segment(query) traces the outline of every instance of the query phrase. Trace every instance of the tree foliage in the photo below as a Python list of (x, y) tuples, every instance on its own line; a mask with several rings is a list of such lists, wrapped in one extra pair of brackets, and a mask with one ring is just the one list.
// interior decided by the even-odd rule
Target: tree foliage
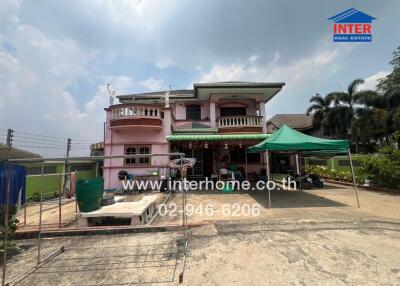
[(357, 152), (359, 143), (363, 143), (364, 151), (372, 151), (376, 146), (377, 141), (381, 145), (389, 145), (395, 142), (400, 143), (399, 138), (393, 135), (400, 130), (400, 46), (393, 54), (393, 60), (390, 62), (393, 67), (393, 71), (387, 76), (379, 81), (376, 90), (360, 90), (359, 86), (364, 83), (363, 79), (354, 79), (348, 86), (346, 90), (332, 92), (324, 96), (318, 94), (310, 98), (311, 105), (307, 110), (307, 114), (314, 113), (314, 127), (323, 129), (324, 134), (334, 138), (349, 139), (355, 144)]

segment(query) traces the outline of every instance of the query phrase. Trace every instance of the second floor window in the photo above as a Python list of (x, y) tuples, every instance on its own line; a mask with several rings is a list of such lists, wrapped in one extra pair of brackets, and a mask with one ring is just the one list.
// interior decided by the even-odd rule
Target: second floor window
[(189, 120), (201, 120), (201, 106), (197, 104), (186, 105), (186, 119)]
[[(150, 154), (150, 146), (145, 145), (145, 146), (134, 145), (132, 146), (126, 146), (125, 149), (125, 155), (148, 154)], [(126, 158), (125, 161), (125, 165), (146, 165), (150, 163), (150, 157), (141, 157), (139, 158)]]

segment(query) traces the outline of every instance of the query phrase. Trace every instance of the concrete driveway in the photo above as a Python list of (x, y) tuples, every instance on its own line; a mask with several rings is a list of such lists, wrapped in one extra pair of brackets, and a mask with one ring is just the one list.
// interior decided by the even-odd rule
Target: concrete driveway
[[(183, 285), (400, 285), (400, 224), (395, 221), (378, 222), (374, 221), (354, 220), (273, 220), (263, 223), (222, 222), (192, 229), (184, 277)], [(65, 245), (65, 251), (21, 281), (16, 285), (138, 285), (177, 285), (179, 272), (182, 268), (182, 248), (180, 242), (182, 237), (180, 232), (155, 233), (76, 237), (46, 239), (43, 244), (44, 248), (43, 253), (48, 253), (61, 245)], [(36, 248), (32, 247), (24, 253), (13, 258), (9, 266), (8, 274), (10, 278), (27, 267), (35, 263)], [(33, 245), (36, 241), (26, 240), (18, 243), (25, 246)]]
[[(352, 188), (332, 186), (324, 189), (301, 192), (277, 192), (272, 194), (273, 209), (267, 209), (268, 200), (265, 193), (229, 193), (190, 194), (187, 202), (197, 207), (202, 204), (213, 203), (214, 216), (193, 214), (188, 223), (204, 225), (191, 228), (184, 280), (184, 285), (400, 285), (400, 196), (360, 191), (361, 209), (357, 208)], [(59, 238), (46, 238), (43, 242), (43, 256), (64, 244), (65, 251), (20, 281), (17, 285), (171, 285), (177, 285), (179, 273), (182, 268), (182, 233), (174, 231), (167, 232), (80, 236)], [(17, 242), (26, 250), (11, 259), (7, 272), (10, 279), (31, 265), (35, 265), (37, 249), (35, 240), (22, 240)], [(225, 216), (221, 210), (223, 204), (259, 204), (260, 215)], [(156, 223), (166, 225), (180, 223), (182, 211), (178, 209), (175, 217), (161, 216)], [(180, 204), (180, 195), (176, 194), (169, 203)]]

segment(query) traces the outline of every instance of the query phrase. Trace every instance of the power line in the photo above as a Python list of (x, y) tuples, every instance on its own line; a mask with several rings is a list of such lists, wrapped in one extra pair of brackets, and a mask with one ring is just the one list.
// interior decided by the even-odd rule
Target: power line
[(81, 145), (90, 146), (93, 144), (85, 143), (74, 143), (74, 141), (72, 141), (72, 145)]
[(83, 139), (75, 138), (71, 138), (73, 141), (78, 142), (86, 142), (84, 141), (89, 142), (96, 142), (100, 140), (101, 139)]
[(46, 138), (39, 138), (31, 136), (22, 136), (18, 135), (18, 131), (15, 137), (16, 138), (26, 139), (39, 141), (50, 142), (48, 141), (59, 143), (65, 143), (66, 141), (67, 140), (61, 141), (63, 140), (58, 140)]
[(15, 131), (15, 132), (27, 135), (35, 136), (39, 137), (50, 138), (56, 139), (67, 140), (67, 138), (60, 137), (50, 136), (38, 134), (33, 133), (29, 133), (20, 131)]
[(40, 146), (24, 145), (19, 145), (14, 147), (21, 148), (36, 148), (51, 149), (66, 149), (61, 147), (45, 146)]
[(64, 144), (54, 144), (50, 142), (50, 143), (43, 141), (34, 141), (16, 138), (15, 138), (14, 142), (18, 144), (19, 143), (28, 143), (39, 144), (43, 143), (41, 144), (48, 146), (54, 146), (63, 147), (66, 145)]
[[(41, 141), (40, 140), (52, 141), (58, 143), (62, 143), (66, 142), (68, 138), (45, 135), (20, 131), (15, 131), (16, 135), (17, 138), (21, 138), (25, 139)], [(100, 139), (91, 139), (75, 138), (77, 139), (72, 138), (71, 141), (75, 143), (72, 144), (86, 144), (90, 145), (94, 142), (99, 142)], [(9, 130), (0, 128), (0, 130), (7, 131)]]

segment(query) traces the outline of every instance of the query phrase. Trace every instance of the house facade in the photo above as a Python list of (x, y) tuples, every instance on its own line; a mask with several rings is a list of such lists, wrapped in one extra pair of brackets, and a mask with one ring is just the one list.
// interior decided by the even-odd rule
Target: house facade
[[(245, 149), (267, 138), (266, 111), (266, 103), (282, 89), (285, 83), (224, 82), (217, 83), (195, 83), (192, 90), (177, 90), (117, 96), (119, 103), (105, 108), (106, 114), (104, 155), (155, 154), (163, 154), (173, 152), (184, 152), (186, 157), (197, 158), (196, 164), (188, 173), (189, 177), (196, 178), (215, 177), (221, 167), (229, 165), (245, 174)], [(156, 156), (152, 157), (108, 159), (104, 160), (103, 174), (106, 188), (114, 188), (122, 186), (117, 175), (120, 170), (125, 170), (136, 175), (150, 175), (154, 173), (161, 175), (168, 175), (169, 156)], [(247, 173), (258, 173), (265, 165), (264, 154), (248, 154), (247, 158), (248, 164)]]

